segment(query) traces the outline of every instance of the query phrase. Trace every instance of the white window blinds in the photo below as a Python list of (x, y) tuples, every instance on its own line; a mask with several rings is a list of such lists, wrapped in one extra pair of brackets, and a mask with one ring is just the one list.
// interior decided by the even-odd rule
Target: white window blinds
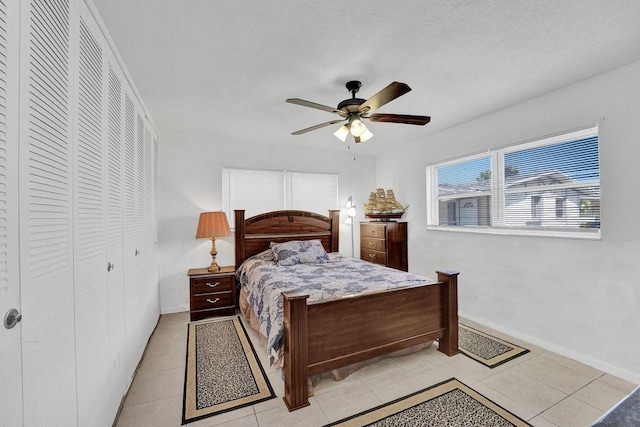
[(291, 187), (290, 195), (291, 197), (290, 209), (304, 210), (328, 215), (328, 209), (335, 209), (338, 203), (337, 199), (338, 181), (337, 175), (331, 174), (295, 173), (290, 173)]
[(327, 215), (329, 209), (336, 209), (338, 204), (338, 176), (334, 174), (327, 174), (266, 170), (235, 169), (224, 167), (223, 172), (223, 209), (227, 214), (231, 228), (235, 227), (233, 210), (238, 209), (244, 209), (246, 218), (265, 212), (287, 209), (305, 210)]

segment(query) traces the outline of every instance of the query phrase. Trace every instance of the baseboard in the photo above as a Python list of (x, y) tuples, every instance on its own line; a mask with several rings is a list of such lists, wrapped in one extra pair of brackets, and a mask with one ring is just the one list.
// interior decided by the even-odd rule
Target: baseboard
[(497, 324), (475, 316), (460, 312), (459, 316), (463, 317), (518, 339), (532, 344), (536, 346), (574, 360), (610, 374), (635, 384), (640, 384), (640, 374), (629, 371), (620, 367), (572, 350), (568, 348), (551, 343), (539, 338), (510, 329), (501, 324)]
[(182, 305), (170, 307), (160, 307), (160, 311), (161, 315), (166, 314), (170, 314), (190, 311), (190, 307), (187, 303)]

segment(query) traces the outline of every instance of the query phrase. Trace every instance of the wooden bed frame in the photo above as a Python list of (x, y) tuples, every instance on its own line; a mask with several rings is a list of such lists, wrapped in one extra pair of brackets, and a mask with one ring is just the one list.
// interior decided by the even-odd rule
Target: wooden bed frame
[[(307, 380), (308, 376), (352, 364), (434, 340), (439, 338), (439, 351), (451, 356), (458, 353), (457, 272), (437, 271), (438, 282), (327, 300), (308, 302), (308, 295), (303, 292), (283, 292), (284, 312), (284, 400), (290, 412), (309, 405)], [(290, 210), (269, 212), (246, 219), (244, 210), (235, 210), (235, 255), (236, 269), (247, 258), (269, 248), (271, 242), (281, 242), (295, 240), (320, 239), (327, 252), (338, 252), (339, 210), (330, 210), (328, 217), (311, 212)]]

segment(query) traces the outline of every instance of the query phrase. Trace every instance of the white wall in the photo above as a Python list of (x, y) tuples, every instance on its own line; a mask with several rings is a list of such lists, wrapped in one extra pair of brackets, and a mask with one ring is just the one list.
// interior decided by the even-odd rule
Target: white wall
[[(366, 200), (357, 199), (356, 194), (368, 196), (375, 184), (375, 158), (359, 154), (356, 159), (347, 151), (337, 153), (305, 149), (302, 141), (300, 149), (278, 149), (264, 141), (251, 141), (239, 136), (237, 143), (229, 142), (227, 138), (214, 135), (188, 134), (180, 123), (171, 123), (166, 120), (162, 122), (161, 145), (159, 160), (159, 264), (161, 313), (189, 311), (189, 289), (187, 271), (191, 268), (207, 267), (211, 261), (210, 255), (211, 241), (206, 239), (196, 240), (195, 233), (200, 212), (208, 210), (220, 210), (222, 206), (222, 166), (247, 168), (336, 173), (339, 177), (339, 206), (326, 208), (344, 208), (349, 195), (353, 194), (358, 207), (356, 221), (363, 220), (362, 205)], [(216, 240), (218, 265), (235, 265), (234, 236)], [(351, 226), (343, 223), (347, 213), (341, 212), (340, 237), (340, 252), (351, 255)], [(359, 229), (355, 227), (355, 254), (359, 256)]]
[[(637, 331), (640, 320), (640, 231), (637, 218), (640, 207), (638, 168), (640, 160), (640, 61), (441, 132), (377, 159), (377, 182), (379, 186), (394, 188), (411, 207), (405, 216), (409, 223), (409, 271), (432, 276), (435, 269), (455, 269), (461, 272), (459, 283), (460, 314), (520, 338), (635, 382), (640, 383), (640, 342)], [(598, 123), (600, 135), (602, 240), (597, 241), (469, 234), (426, 230), (425, 164), (585, 126)]]

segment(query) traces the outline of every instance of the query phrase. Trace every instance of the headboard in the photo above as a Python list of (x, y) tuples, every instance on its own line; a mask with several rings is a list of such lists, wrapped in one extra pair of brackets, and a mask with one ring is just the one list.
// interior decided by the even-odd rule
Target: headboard
[(294, 210), (283, 210), (264, 213), (245, 219), (245, 210), (235, 210), (235, 264), (237, 269), (245, 259), (269, 248), (272, 241), (277, 243), (294, 240), (306, 240), (319, 239), (327, 252), (337, 252), (339, 248), (339, 210), (329, 210), (329, 216), (306, 211)]

